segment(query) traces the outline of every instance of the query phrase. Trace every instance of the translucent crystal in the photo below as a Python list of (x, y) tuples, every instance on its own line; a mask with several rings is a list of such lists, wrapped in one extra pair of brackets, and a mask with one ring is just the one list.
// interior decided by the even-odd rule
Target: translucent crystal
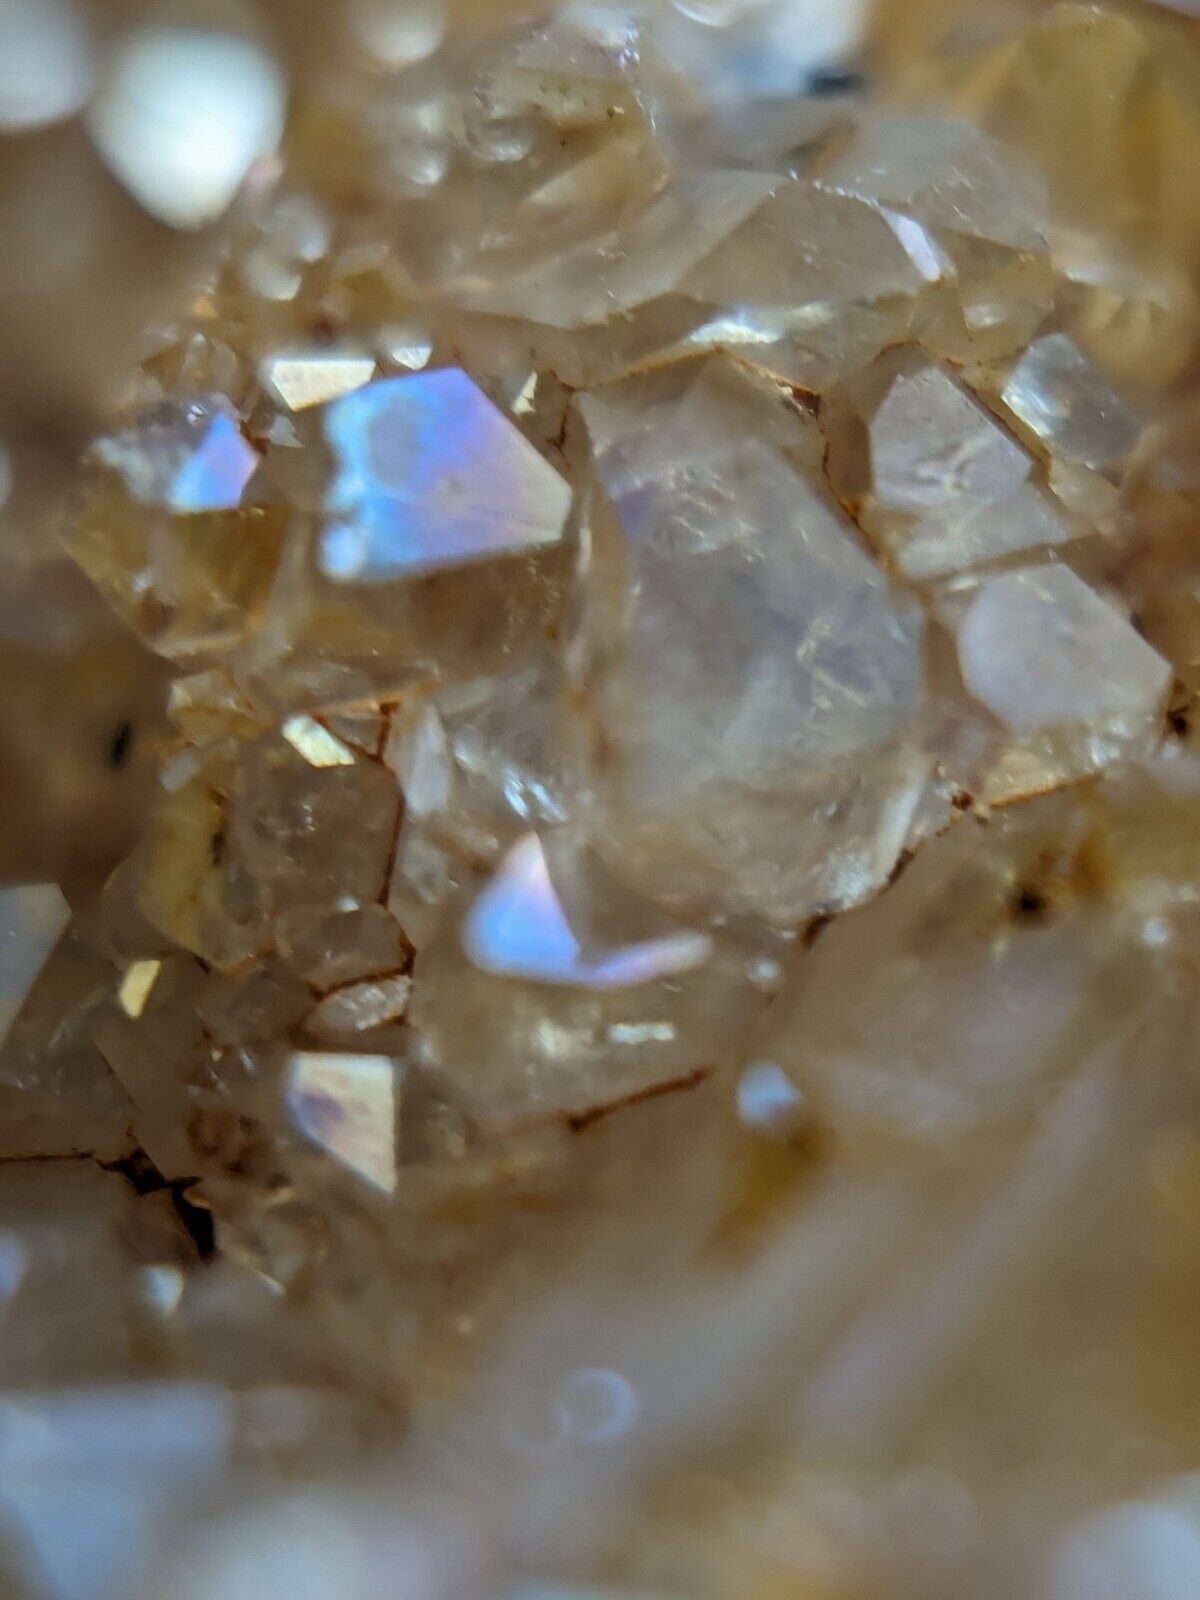
[(1035, 463), (1023, 447), (968, 392), (953, 375), (914, 346), (888, 352), (832, 395), (824, 417), (829, 440), (829, 469), (840, 496), (855, 506), (863, 528), (882, 545), (908, 577), (922, 579), (967, 569), (1023, 550), (1062, 543), (1072, 536), (1069, 525), (1031, 480)]
[(323, 537), (323, 567), (333, 579), (378, 582), (531, 549), (560, 540), (570, 500), (570, 488), (460, 371), (448, 370), (378, 383), (333, 405), (325, 423), (339, 465), (329, 491), (330, 523)]
[(629, 454), (615, 443), (599, 457), (598, 474), (613, 495), (613, 531), (597, 543), (599, 565), (594, 581), (597, 601), (612, 580), (621, 584), (619, 649), (607, 648), (593, 691), (607, 758), (604, 798), (614, 855), (643, 883), (673, 897), (696, 897), (788, 920), (861, 898), (886, 879), (898, 856), (926, 774), (919, 729), (922, 692), (921, 619), (912, 602), (893, 590), (819, 487), (746, 432), (703, 377), (658, 418), (653, 433), (634, 433)]
[(334, 1042), (402, 1020), (412, 991), (412, 979), (406, 975), (395, 975), (348, 985), (326, 996), (309, 1012), (305, 1020), (305, 1030), (314, 1036)]
[(254, 40), (216, 31), (159, 24), (137, 28), (120, 41), (87, 116), (90, 134), (109, 168), (150, 213), (177, 228), (195, 228), (215, 219), (228, 207), (255, 160), (273, 149), (282, 132), (286, 88), (277, 61)]
[(65, 539), (73, 555), (142, 636), (163, 654), (187, 660), (225, 649), (252, 630), (268, 591), (280, 550), (283, 529), (277, 510), (253, 504), (251, 490), (261, 456), (241, 432), (237, 414), (225, 397), (211, 396), (168, 401), (144, 414), (131, 428), (98, 443), (91, 454), (95, 465), (69, 518)]
[(993, 359), (1022, 347), (1049, 311), (1054, 290), (1046, 233), (1048, 207), (1044, 187), (1035, 172), (997, 142), (967, 125), (928, 119), (869, 118), (846, 149), (820, 174), (826, 183), (874, 199), (920, 222), (952, 264), (953, 306), (940, 309), (922, 334), (936, 351), (961, 359)]
[(543, 843), (533, 834), (507, 857), (495, 878), (449, 901), (436, 933), (418, 953), (413, 982), (412, 1021), (421, 1033), (428, 1060), (445, 1074), (472, 1113), (488, 1125), (502, 1127), (560, 1117), (589, 1117), (609, 1106), (707, 1075), (729, 1047), (736, 1031), (762, 1002), (749, 983), (736, 947), (666, 918), (660, 909), (615, 881), (590, 852), (567, 838)]
[(386, 889), (388, 864), (401, 799), (389, 772), (376, 763), (358, 757), (352, 765), (314, 766), (284, 741), (266, 741), (248, 751), (246, 763), (237, 776), (228, 825), (230, 860), (263, 885), (275, 913), (299, 905), (361, 905), (379, 899)]
[(0, 1042), (7, 1035), (46, 959), (66, 928), (71, 914), (60, 889), (54, 884), (0, 889)]
[[(1198, 449), (1193, 405), (1195, 73), (1187, 27), (1123, 5), (889, 7), (806, 0), (558, 7), (518, 22), (357, 4), (274, 9), (297, 76), (294, 115), (278, 157), (257, 165), (214, 261), (125, 390), (131, 418), (90, 453), (67, 539), (106, 596), (174, 664), (160, 763), (140, 841), (97, 896), (72, 876), (76, 923), (44, 960), (0, 1049), (0, 1490), (0, 1588), (72, 1600), (324, 1591), (364, 1600), (400, 1572), (421, 1600), (482, 1593), (533, 1600), (1084, 1596), (1188, 1582), (1195, 1277), (1200, 1251), (1194, 980), (1200, 925)], [(897, 107), (942, 85), (1010, 139)], [(888, 66), (952, 16), (964, 24), (902, 84)], [(129, 740), (106, 711), (79, 744), (119, 765)]]
[(269, 959), (238, 975), (215, 975), (205, 987), (197, 1007), (199, 1017), (208, 1035), (220, 1044), (235, 1045), (253, 1041), (271, 1041), (288, 1032), (306, 1012), (311, 1002), (311, 995), (306, 985), (279, 960)]
[(285, 1095), (288, 1109), (302, 1135), (365, 1181), (386, 1193), (396, 1185), (396, 1131), (400, 1077), (397, 1064), (386, 1055), (341, 1055), (300, 1052), (290, 1058)]
[(1053, 453), (1085, 467), (1102, 470), (1118, 466), (1137, 443), (1142, 428), (1134, 412), (1064, 335), (1054, 333), (1034, 342), (1017, 365), (1003, 391), (1004, 403)]
[[(581, 245), (544, 265), (534, 286), (524, 276), (466, 294), (474, 308), (563, 328), (597, 323), (644, 308), (629, 331), (638, 360), (645, 361), (658, 348), (746, 347), (748, 358), (809, 386), (906, 335), (928, 286), (927, 246), (917, 253), (876, 205), (814, 184), (745, 171), (714, 171), (683, 179), (663, 193), (622, 235), (619, 249), (611, 236)], [(631, 350), (622, 363), (618, 346), (610, 355), (610, 366), (635, 365)]]
[(604, 990), (635, 986), (706, 965), (713, 953), (712, 941), (706, 934), (681, 930), (623, 945), (598, 930), (581, 928), (570, 916), (553, 881), (543, 840), (530, 833), (512, 847), (492, 881), (477, 898), (463, 927), (464, 948), (475, 965), (485, 971), (538, 982)]
[(93, 1034), (94, 1013), (109, 977), (105, 964), (83, 945), (76, 931), (67, 931), (68, 910), (56, 886), (42, 885), (0, 891), (4, 927), (0, 939), (0, 969), (4, 979), (0, 1018), (0, 1153), (6, 1160), (94, 1155), (115, 1160), (127, 1146), (132, 1112), (128, 1101), (99, 1052)]
[(1121, 756), (1148, 751), (1160, 729), (1171, 673), (1169, 665), (1138, 635), (1123, 614), (1063, 565), (1021, 568), (989, 577), (956, 603), (964, 606), (956, 624), (958, 661), (967, 690), (1017, 740), (988, 782), (992, 798), (1003, 798), (1010, 783), (1018, 792), (1035, 792)]
[(428, 891), (409, 878), (410, 864), (423, 848), (451, 848), (474, 860), (490, 860), (528, 828), (563, 822), (568, 818), (586, 780), (577, 757), (570, 718), (570, 688), (560, 660), (550, 651), (540, 650), (508, 672), (446, 688), (432, 698), (417, 697), (394, 712), (384, 757), (403, 787), (406, 803), (392, 892), (403, 920), (413, 913), (413, 899), (422, 900)]
[(265, 386), (291, 411), (299, 411), (335, 400), (366, 385), (374, 375), (376, 363), (372, 357), (353, 354), (339, 354), (334, 350), (277, 355), (262, 365)]
[(180, 405), (168, 403), (142, 417), (134, 428), (102, 441), (94, 448), (97, 459), (119, 472), (132, 498), (182, 514), (226, 511), (238, 508), (248, 483), (258, 465), (259, 456), (240, 430), (238, 415), (224, 398), (217, 396)]
[(406, 952), (399, 926), (381, 904), (367, 904), (361, 907), (303, 908), (280, 917), (277, 927), (280, 948), (290, 963), (307, 981), (324, 990), (361, 979), (394, 972), (403, 964)]

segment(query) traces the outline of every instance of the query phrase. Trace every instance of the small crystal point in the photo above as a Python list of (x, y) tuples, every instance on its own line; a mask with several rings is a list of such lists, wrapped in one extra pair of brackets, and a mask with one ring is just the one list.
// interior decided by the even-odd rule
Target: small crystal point
[(461, 370), (444, 369), (375, 383), (332, 404), (326, 415), (326, 432), (338, 464), (328, 497), (329, 522), (322, 543), (322, 566), (337, 581), (377, 583), (520, 553), (560, 541), (572, 495), (569, 486)]

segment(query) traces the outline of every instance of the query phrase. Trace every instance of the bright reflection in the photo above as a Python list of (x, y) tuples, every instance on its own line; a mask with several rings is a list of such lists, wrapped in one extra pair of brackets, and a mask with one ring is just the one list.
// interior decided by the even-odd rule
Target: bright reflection
[(294, 1122), (301, 1134), (376, 1188), (392, 1192), (397, 1182), (395, 1132), (399, 1073), (390, 1056), (297, 1051), (289, 1060), (285, 1101)]
[(322, 725), (307, 715), (295, 715), (282, 724), (282, 736), (310, 766), (321, 769), (338, 766), (354, 766), (356, 758), (351, 750)]
[(686, 930), (634, 943), (586, 959), (553, 884), (540, 837), (530, 833), (511, 848), (494, 877), (475, 902), (464, 924), (463, 943), (469, 958), (484, 971), (546, 983), (609, 990), (640, 985), (693, 969), (705, 963), (712, 955), (712, 941), (707, 934)]
[(241, 431), (235, 412), (222, 397), (181, 403), (168, 402), (146, 414), (134, 428), (98, 442), (95, 448), (97, 458), (120, 473), (132, 497), (148, 504), (162, 504), (178, 514), (199, 514), (236, 509), (261, 459)]
[(572, 494), (568, 485), (461, 370), (442, 369), (373, 383), (331, 404), (326, 414), (326, 432), (339, 466), (327, 502), (332, 516), (322, 543), (321, 564), (327, 575), (338, 580), (384, 581), (556, 543), (561, 537)]
[(375, 369), (374, 357), (353, 354), (314, 350), (309, 352), (295, 352), (272, 357), (262, 364), (261, 375), (266, 388), (293, 413), (329, 402), (364, 386), (370, 381)]
[(275, 147), (282, 133), (286, 93), (282, 72), (273, 57), (251, 39), (198, 29), (158, 25), (135, 30), (120, 43), (87, 118), (94, 143), (111, 171), (149, 212), (174, 228), (191, 229), (214, 220), (226, 210), (254, 162)]
[[(1200, 1590), (1200, 1518), (1186, 1493), (1177, 1498), (1165, 1493), (1162, 1499), (1126, 1502), (1105, 1508), (1082, 1521), (1061, 1544), (1053, 1561), (1049, 1593), (1052, 1600), (1192, 1600)], [(1179, 1487), (1191, 1486), (1183, 1479)]]
[(637, 1394), (627, 1379), (620, 1373), (610, 1369), (588, 1367), (575, 1369), (563, 1383), (558, 1403), (562, 1407), (572, 1433), (583, 1442), (591, 1444), (608, 1444), (627, 1433), (637, 1422), (640, 1409)]
[(446, 33), (446, 8), (442, 0), (350, 0), (349, 19), (356, 40), (372, 61), (382, 68), (395, 70), (427, 58), (439, 47)]
[(776, 1063), (769, 1061), (757, 1061), (743, 1068), (737, 1087), (737, 1105), (740, 1118), (745, 1125), (761, 1132), (781, 1132), (793, 1125), (802, 1113), (804, 1102), (799, 1090)]
[(92, 69), (88, 44), (77, 13), (67, 0), (0, 0), (0, 130), (28, 129), (68, 118), (81, 109), (90, 93)]

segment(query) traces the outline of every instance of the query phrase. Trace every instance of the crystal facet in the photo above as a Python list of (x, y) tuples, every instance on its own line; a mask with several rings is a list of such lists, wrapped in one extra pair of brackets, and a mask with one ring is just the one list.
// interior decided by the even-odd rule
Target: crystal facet
[(328, 496), (329, 521), (322, 540), (322, 567), (332, 579), (378, 582), (554, 544), (560, 539), (570, 501), (570, 488), (460, 371), (446, 370), (376, 383), (333, 404), (326, 416), (326, 431), (338, 463)]

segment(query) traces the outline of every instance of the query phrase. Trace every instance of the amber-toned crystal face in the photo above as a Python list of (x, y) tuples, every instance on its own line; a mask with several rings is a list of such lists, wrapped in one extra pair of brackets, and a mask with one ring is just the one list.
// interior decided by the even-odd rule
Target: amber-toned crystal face
[[(395, 0), (357, 0), (317, 20), (276, 155), (282, 68), (262, 37), (157, 25), (115, 57), (88, 113), (93, 143), (125, 187), (166, 224), (189, 229), (233, 198), (202, 284), (153, 346), (81, 466), (63, 526), (66, 549), (171, 678), (153, 800), (137, 841), (94, 900), (36, 882), (0, 889), (0, 1388), (0, 1567), (35, 1600), (239, 1600), (243, 1596), (698, 1600), (1181, 1600), (1200, 1592), (1200, 1395), (1193, 1372), (1200, 1244), (1200, 1099), (1194, 983), (1200, 951), (1200, 762), (1191, 728), (1200, 673), (1200, 481), (1195, 403), (1200, 89), (1194, 31), (1145, 4), (939, 4), (905, 46), (897, 10), (796, 0), (559, 5), (533, 20)], [(144, 86), (175, 132), (154, 155), (126, 137)], [(221, 123), (225, 143), (201, 173), (193, 127)]]

